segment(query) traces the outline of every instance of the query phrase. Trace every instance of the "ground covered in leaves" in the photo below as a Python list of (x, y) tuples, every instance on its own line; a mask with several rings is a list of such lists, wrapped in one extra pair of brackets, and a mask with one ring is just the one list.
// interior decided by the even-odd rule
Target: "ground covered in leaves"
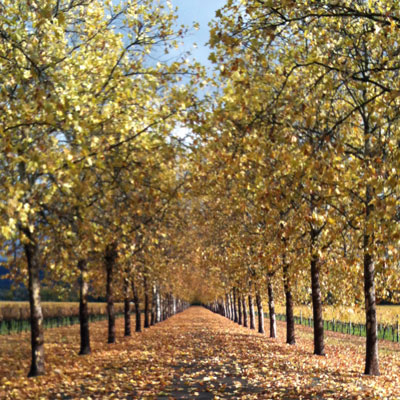
[(289, 346), (284, 343), (285, 327), (283, 323), (278, 325), (278, 339), (272, 339), (240, 326), (203, 308), (193, 307), (141, 333), (135, 333), (129, 338), (123, 338), (123, 319), (117, 320), (118, 344), (110, 345), (105, 343), (107, 328), (106, 322), (92, 323), (91, 328), (92, 345), (93, 353), (88, 356), (78, 356), (79, 344), (79, 326), (46, 330), (46, 354), (47, 376), (31, 379), (25, 378), (29, 367), (29, 334), (0, 336), (0, 399), (156, 399), (160, 400), (179, 399), (394, 399), (400, 399), (400, 345), (380, 342), (381, 377), (363, 377), (363, 361), (364, 339), (327, 332), (327, 357), (312, 356), (312, 331), (308, 328), (297, 327), (297, 346)]

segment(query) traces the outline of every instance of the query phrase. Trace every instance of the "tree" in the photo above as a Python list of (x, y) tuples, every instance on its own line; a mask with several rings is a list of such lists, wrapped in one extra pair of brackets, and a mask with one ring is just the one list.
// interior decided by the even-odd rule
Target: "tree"
[[(22, 1), (2, 3), (2, 25), (0, 29), (0, 48), (3, 88), (0, 103), (5, 111), (0, 118), (1, 146), (3, 150), (1, 158), (3, 198), (1, 211), (3, 244), (8, 245), (11, 241), (24, 247), (29, 272), (32, 331), (32, 364), (30, 376), (44, 374), (43, 335), (39, 272), (47, 263), (55, 231), (67, 221), (63, 244), (74, 239), (85, 240), (88, 233), (91, 237), (87, 244), (98, 243), (92, 249), (82, 246), (77, 253), (77, 261), (84, 261), (88, 253), (98, 251), (97, 245), (108, 238), (97, 239), (98, 220), (94, 223), (89, 219), (97, 213), (87, 210), (88, 206), (113, 199), (101, 179), (107, 166), (115, 174), (124, 167), (122, 157), (116, 157), (114, 153), (163, 122), (163, 131), (168, 132), (172, 127), (167, 120), (176, 115), (192, 101), (187, 90), (169, 88), (189, 70), (185, 63), (178, 62), (150, 67), (146, 59), (156, 45), (164, 44), (165, 51), (176, 45), (176, 40), (185, 30), (173, 31), (174, 14), (163, 2), (155, 3), (147, 0), (113, 3), (96, 1), (49, 1), (39, 4)], [(60, 200), (72, 208), (68, 219), (52, 211), (63, 209), (56, 203)], [(81, 218), (93, 228), (93, 232), (82, 232), (76, 222)], [(89, 199), (82, 198), (82, 189), (89, 184), (94, 186)], [(163, 105), (162, 98), (174, 98), (169, 107)], [(106, 258), (108, 267), (114, 259), (109, 250)], [(83, 310), (81, 323), (86, 324), (85, 319)]]

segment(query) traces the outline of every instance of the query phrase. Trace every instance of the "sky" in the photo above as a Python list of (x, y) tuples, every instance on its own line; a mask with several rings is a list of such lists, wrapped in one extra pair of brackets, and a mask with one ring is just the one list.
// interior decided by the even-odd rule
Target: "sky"
[[(205, 45), (209, 38), (209, 29), (208, 24), (215, 16), (215, 11), (220, 8), (225, 4), (225, 0), (170, 0), (174, 7), (178, 7), (178, 23), (192, 26), (194, 21), (200, 23), (200, 30), (192, 30), (184, 40), (183, 51), (190, 51), (193, 57), (204, 65), (211, 67), (211, 63), (207, 60), (210, 50)], [(197, 43), (197, 48), (193, 48), (193, 43)]]
[[(182, 52), (190, 51), (193, 58), (205, 66), (210, 70), (213, 68), (211, 62), (207, 60), (210, 50), (206, 45), (209, 39), (209, 30), (208, 23), (215, 18), (215, 12), (224, 6), (226, 0), (170, 0), (174, 7), (178, 7), (177, 16), (178, 14), (178, 23), (179, 25), (183, 24), (191, 27), (195, 21), (200, 25), (198, 30), (192, 29), (184, 39), (183, 44), (179, 51)], [(175, 135), (181, 138), (187, 137), (188, 129), (184, 127), (177, 127), (174, 131)], [(196, 48), (193, 47), (194, 43), (198, 44)]]

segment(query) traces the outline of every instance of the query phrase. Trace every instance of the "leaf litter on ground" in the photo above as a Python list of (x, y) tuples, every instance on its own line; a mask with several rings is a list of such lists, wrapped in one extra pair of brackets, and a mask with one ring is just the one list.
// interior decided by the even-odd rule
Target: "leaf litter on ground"
[(278, 323), (278, 339), (269, 338), (200, 307), (193, 307), (140, 333), (132, 333), (132, 337), (123, 337), (123, 319), (117, 319), (117, 344), (105, 344), (107, 325), (105, 321), (91, 324), (92, 355), (79, 356), (79, 326), (57, 328), (46, 330), (46, 375), (33, 379), (25, 378), (29, 368), (30, 340), (29, 334), (0, 336), (0, 399), (156, 399), (160, 400), (183, 399), (283, 399), (287, 400), (308, 399), (400, 399), (400, 344), (380, 341), (380, 361), (381, 377), (369, 377), (363, 375), (365, 339), (326, 331), (326, 357), (314, 356), (312, 329), (296, 326), (297, 343), (294, 347), (285, 344), (285, 323)]

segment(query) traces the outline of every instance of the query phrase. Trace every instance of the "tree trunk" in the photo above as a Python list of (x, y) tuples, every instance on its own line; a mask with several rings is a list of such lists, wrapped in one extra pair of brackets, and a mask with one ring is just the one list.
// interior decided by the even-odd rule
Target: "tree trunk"
[(234, 318), (234, 322), (237, 323), (238, 321), (237, 303), (237, 301), (236, 290), (234, 287), (233, 292), (233, 302)]
[(318, 258), (314, 253), (311, 260), (311, 272), (312, 294), (313, 313), (314, 325), (314, 354), (319, 355), (325, 355), (324, 346), (324, 333), (322, 313), (322, 306), (320, 285), (319, 281), (319, 277)]
[(164, 301), (165, 317), (165, 319), (168, 319), (170, 316), (170, 303), (169, 294), (166, 294)]
[(129, 286), (129, 281), (127, 277), (124, 280), (124, 336), (131, 336), (131, 328), (130, 309)]
[(156, 296), (156, 321), (157, 323), (161, 322), (161, 299), (159, 290), (157, 287)]
[(239, 291), (237, 291), (237, 295), (238, 311), (238, 324), (241, 325), (242, 325), (242, 306), (241, 295)]
[(170, 293), (168, 296), (168, 318), (170, 318), (173, 314), (173, 301), (172, 296)]
[(140, 302), (138, 294), (136, 290), (134, 281), (132, 278), (131, 286), (135, 308), (135, 319), (136, 317), (135, 330), (137, 332), (141, 332), (141, 319), (140, 306)]
[(78, 268), (80, 271), (80, 280), (79, 278), (80, 292), (79, 317), (80, 321), (80, 350), (79, 354), (82, 355), (91, 354), (90, 342), (89, 323), (88, 298), (89, 284), (88, 282), (87, 261), (83, 259), (78, 261)]
[(155, 325), (156, 321), (156, 287), (157, 286), (153, 285), (152, 289), (152, 293), (151, 312), (151, 319), (150, 324), (151, 326)]
[(176, 311), (176, 300), (175, 296), (172, 296), (173, 306), (173, 314), (174, 316), (177, 312)]
[(161, 299), (161, 311), (162, 309), (161, 317), (162, 321), (165, 321), (167, 318), (167, 305), (165, 296), (162, 296)]
[(226, 315), (226, 311), (225, 302), (223, 298), (222, 297), (219, 303), (220, 311), (219, 311), (221, 315), (225, 317)]
[(263, 334), (265, 333), (264, 326), (264, 315), (263, 311), (262, 300), (260, 295), (257, 291), (256, 296), (256, 300), (258, 315), (258, 332)]
[(250, 325), (250, 329), (255, 329), (255, 314), (253, 300), (252, 295), (249, 294), (248, 298), (249, 306)]
[(273, 286), (272, 288), (271, 276), (269, 276), (268, 283), (268, 304), (269, 308), (270, 324), (270, 337), (272, 338), (276, 338), (276, 318), (274, 301)]
[[(376, 305), (375, 282), (374, 283), (375, 270), (372, 253), (373, 243), (371, 235), (364, 231), (363, 243), (364, 259), (364, 290), (365, 300), (366, 322), (366, 349), (365, 374), (370, 375), (380, 375), (379, 369), (378, 352), (377, 327)], [(372, 199), (372, 188), (367, 184), (366, 193), (366, 201), (365, 228), (367, 232), (371, 211), (372, 213), (372, 206), (370, 203)]]
[(33, 377), (45, 374), (44, 361), (44, 339), (43, 316), (40, 295), (40, 284), (39, 269), (40, 271), (39, 251), (37, 243), (34, 241), (30, 232), (27, 229), (25, 233), (30, 242), (24, 246), (28, 267), (29, 284), (28, 288), (29, 292), (30, 314), (31, 330), (31, 365), (28, 377)]
[(229, 296), (227, 293), (225, 296), (226, 301), (225, 299), (226, 309), (226, 317), (229, 319), (231, 319), (230, 307)]
[(230, 302), (230, 306), (231, 320), (234, 321), (235, 317), (234, 306), (234, 302), (233, 293), (231, 293), (229, 294)]
[(242, 300), (243, 319), (243, 325), (244, 327), (248, 327), (248, 320), (247, 313), (246, 302), (246, 298), (243, 294), (243, 296), (241, 296)]
[(148, 328), (150, 326), (149, 319), (149, 301), (148, 290), (147, 279), (144, 275), (143, 279), (144, 295), (144, 328)]
[(228, 309), (227, 304), (225, 298), (222, 298), (223, 310), (223, 316), (226, 317), (227, 317)]
[(291, 290), (289, 272), (289, 266), (284, 259), (283, 270), (284, 288), (286, 303), (286, 322), (287, 320), (286, 329), (286, 343), (291, 345), (295, 344), (295, 325), (294, 321), (293, 300)]
[(108, 343), (115, 343), (116, 334), (115, 329), (115, 311), (114, 306), (113, 281), (114, 269), (117, 256), (116, 243), (113, 243), (107, 246), (105, 254), (105, 263), (107, 275), (106, 290), (107, 307), (108, 319)]
[(371, 254), (365, 253), (364, 256), (364, 285), (365, 299), (366, 321), (366, 351), (365, 374), (370, 375), (380, 375), (379, 369), (378, 354), (377, 326), (376, 309), (375, 287), (374, 278), (374, 267)]

